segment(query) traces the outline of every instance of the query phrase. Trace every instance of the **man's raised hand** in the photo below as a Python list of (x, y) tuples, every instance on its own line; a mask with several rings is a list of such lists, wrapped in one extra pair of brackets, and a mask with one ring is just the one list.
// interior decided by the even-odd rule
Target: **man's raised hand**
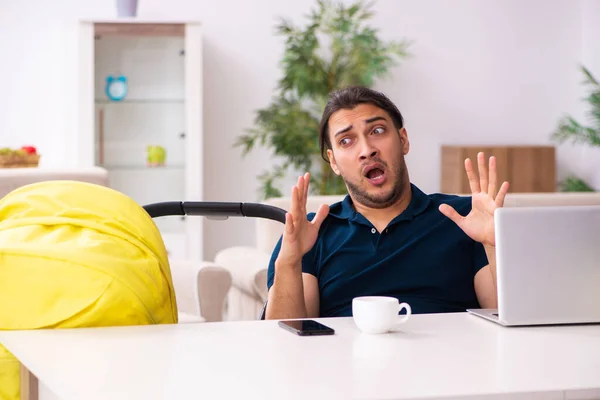
[(281, 248), (276, 262), (281, 265), (295, 266), (300, 264), (303, 256), (313, 247), (316, 241), (320, 227), (329, 212), (329, 206), (324, 204), (321, 205), (312, 221), (308, 221), (306, 206), (309, 186), (310, 174), (306, 173), (305, 175), (298, 178), (298, 183), (291, 189), (291, 205), (290, 209), (286, 214), (285, 229), (283, 235)]

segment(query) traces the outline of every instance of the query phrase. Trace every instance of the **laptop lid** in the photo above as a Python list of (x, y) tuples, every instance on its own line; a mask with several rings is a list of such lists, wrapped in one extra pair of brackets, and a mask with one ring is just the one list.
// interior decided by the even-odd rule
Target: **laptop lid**
[(511, 325), (581, 323), (600, 322), (600, 206), (561, 206), (557, 207), (504, 207), (496, 210), (495, 223), (499, 319)]

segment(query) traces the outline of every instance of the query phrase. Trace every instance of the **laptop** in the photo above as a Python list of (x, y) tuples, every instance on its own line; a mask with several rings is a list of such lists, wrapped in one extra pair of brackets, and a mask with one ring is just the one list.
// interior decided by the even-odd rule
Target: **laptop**
[(498, 295), (498, 309), (468, 309), (469, 313), (506, 326), (515, 326), (600, 323), (600, 206), (582, 206), (505, 207), (495, 210), (496, 260)]

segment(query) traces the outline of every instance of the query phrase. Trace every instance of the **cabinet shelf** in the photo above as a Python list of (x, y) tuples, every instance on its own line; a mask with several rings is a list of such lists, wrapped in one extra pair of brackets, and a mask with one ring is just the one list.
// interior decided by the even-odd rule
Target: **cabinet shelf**
[(97, 104), (107, 105), (108, 104), (112, 105), (129, 104), (181, 104), (183, 105), (185, 101), (182, 99), (126, 99), (119, 101), (115, 101), (107, 99), (96, 99), (95, 102)]
[(142, 165), (110, 165), (105, 164), (100, 166), (110, 171), (151, 171), (155, 172), (166, 171), (181, 171), (186, 167), (183, 165), (169, 165), (158, 167), (153, 167)]

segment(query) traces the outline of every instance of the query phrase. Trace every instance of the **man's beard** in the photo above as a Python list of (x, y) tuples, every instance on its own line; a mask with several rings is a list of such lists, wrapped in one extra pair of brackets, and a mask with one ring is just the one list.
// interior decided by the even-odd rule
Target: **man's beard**
[(405, 173), (406, 169), (404, 158), (402, 158), (394, 171), (390, 171), (385, 163), (380, 160), (373, 160), (380, 163), (386, 168), (386, 172), (392, 172), (394, 179), (392, 189), (387, 193), (377, 195), (369, 193), (367, 190), (363, 190), (359, 185), (345, 179), (343, 173), (341, 175), (353, 199), (366, 207), (380, 209), (388, 207), (396, 203), (401, 197), (405, 189), (406, 179)]

